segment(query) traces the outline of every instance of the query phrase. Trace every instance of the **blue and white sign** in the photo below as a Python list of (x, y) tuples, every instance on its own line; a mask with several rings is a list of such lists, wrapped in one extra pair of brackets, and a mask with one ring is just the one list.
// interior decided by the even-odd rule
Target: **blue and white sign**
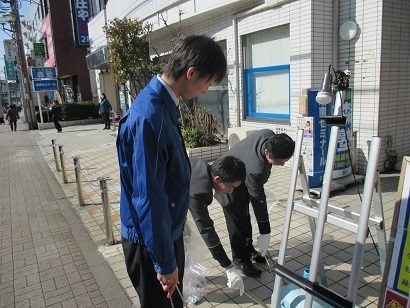
[(51, 79), (49, 80), (33, 80), (34, 92), (53, 91), (58, 91), (58, 83), (57, 79)]
[(7, 80), (11, 81), (15, 81), (17, 80), (15, 66), (15, 61), (8, 61), (7, 62), (6, 57), (4, 57), (5, 67), (6, 72), (6, 76)]
[[(317, 90), (308, 90), (308, 112), (309, 118), (306, 118), (306, 122), (309, 121), (312, 126), (313, 151), (309, 153), (309, 147), (301, 149), (307, 153), (303, 154), (305, 162), (307, 159), (311, 161), (311, 170), (309, 170), (309, 186), (312, 187), (318, 186), (322, 184), (323, 180), (326, 163), (326, 159), (328, 150), (328, 142), (330, 133), (330, 129), (325, 125), (325, 121), (319, 118), (323, 116), (329, 115), (331, 111), (331, 104), (318, 104), (316, 101)], [(309, 155), (313, 156), (308, 158)]]
[(32, 78), (35, 79), (57, 79), (57, 72), (55, 67), (33, 67), (32, 70)]
[(77, 35), (78, 45), (83, 46), (89, 46), (89, 35), (88, 31), (89, 11), (89, 5), (87, 0), (74, 0), (75, 6), (75, 11), (77, 30)]

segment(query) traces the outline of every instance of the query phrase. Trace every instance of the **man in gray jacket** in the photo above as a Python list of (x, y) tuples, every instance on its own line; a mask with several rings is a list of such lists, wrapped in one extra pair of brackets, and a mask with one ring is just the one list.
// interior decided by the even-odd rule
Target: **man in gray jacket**
[[(282, 166), (293, 156), (295, 143), (287, 134), (276, 134), (268, 128), (254, 132), (248, 136), (226, 152), (224, 156), (234, 156), (240, 159), (244, 162), (246, 169), (246, 180), (230, 194), (215, 194), (215, 197), (222, 206), (226, 220), (231, 245), (234, 264), (247, 276), (256, 277), (261, 275), (261, 271), (253, 266), (252, 259), (259, 263), (263, 262), (270, 243), (270, 225), (265, 192), (264, 185), (268, 180), (271, 172), (272, 165), (277, 165)], [(249, 203), (251, 203), (255, 214), (259, 230), (258, 244), (261, 254), (254, 249), (252, 242), (252, 230), (249, 212)]]

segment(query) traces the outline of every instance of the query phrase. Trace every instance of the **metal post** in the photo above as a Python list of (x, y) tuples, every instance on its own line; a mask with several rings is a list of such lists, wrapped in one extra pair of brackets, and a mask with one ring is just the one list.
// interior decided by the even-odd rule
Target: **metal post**
[(107, 244), (110, 245), (114, 244), (113, 228), (111, 218), (111, 212), (109, 200), (107, 182), (106, 184), (107, 178), (99, 178), (101, 195), (103, 210), (105, 226), (106, 233), (107, 239)]
[(377, 171), (377, 166), (379, 157), (381, 138), (379, 137), (373, 137), (371, 142), (370, 153), (366, 173), (366, 178), (363, 191), (363, 196), (358, 231), (353, 254), (353, 259), (347, 294), (347, 299), (354, 303), (355, 301), (358, 288), (358, 282), (360, 275), (365, 241), (367, 236), (368, 228), (368, 223), (373, 193)]
[(9, 2), (13, 19), (14, 37), (17, 45), (18, 55), (17, 59), (19, 63), (20, 69), (19, 68), (20, 76), (20, 81), (23, 85), (24, 93), (21, 94), (24, 100), (24, 107), (28, 109), (29, 116), (28, 119), (29, 129), (32, 130), (37, 128), (37, 123), (35, 117), (35, 113), (33, 104), (33, 100), (30, 83), (27, 64), (25, 57), (24, 47), (21, 28), (20, 24), (19, 5), (18, 0), (10, 0)]
[(55, 159), (56, 169), (57, 171), (61, 171), (61, 168), (59, 163), (58, 160), (57, 150), (56, 139), (52, 139), (52, 143), (54, 158)]
[(357, 131), (353, 131), (352, 134), (351, 144), (351, 148), (352, 172), (353, 174), (357, 173), (357, 133), (358, 133)]
[[(337, 146), (337, 142), (339, 130), (338, 126), (331, 126), (331, 131), (329, 141), (328, 152), (327, 156), (324, 176), (323, 180), (319, 211), (313, 245), (309, 275), (309, 279), (311, 282), (315, 282), (317, 273), (323, 236), (325, 225), (332, 178), (332, 174), (334, 167)], [(339, 91), (338, 96), (337, 94), (334, 109), (334, 115), (342, 115), (341, 108), (344, 99), (344, 91)], [(313, 297), (309, 292), (305, 298), (305, 308), (311, 308), (313, 303)]]
[(60, 160), (62, 172), (63, 179), (63, 183), (66, 184), (68, 183), (67, 175), (66, 171), (65, 160), (64, 156), (63, 145), (59, 145)]
[[(285, 260), (285, 251), (287, 246), (290, 229), (291, 218), (292, 214), (296, 188), (297, 179), (299, 163), (301, 159), (301, 152), (303, 137), (303, 129), (298, 129), (296, 138), (294, 156), (292, 164), (292, 169), (290, 182), (289, 186), (285, 216), (280, 247), (279, 252), (278, 263), (283, 265)], [(276, 308), (279, 302), (279, 296), (282, 279), (280, 276), (276, 276), (274, 284), (273, 292), (271, 298), (271, 306)]]
[(116, 112), (112, 111), (110, 113), (110, 122), (112, 119), (112, 127), (113, 125), (112, 131), (116, 131), (116, 127), (115, 120), (117, 115)]
[(81, 206), (85, 205), (83, 192), (82, 185), (81, 174), (80, 170), (81, 170), (80, 164), (79, 157), (75, 157), (73, 158), (74, 162), (74, 166), (75, 176), (76, 180), (78, 197), (80, 206)]
[(116, 112), (113, 120), (113, 131), (116, 131), (116, 121), (115, 123), (116, 119)]

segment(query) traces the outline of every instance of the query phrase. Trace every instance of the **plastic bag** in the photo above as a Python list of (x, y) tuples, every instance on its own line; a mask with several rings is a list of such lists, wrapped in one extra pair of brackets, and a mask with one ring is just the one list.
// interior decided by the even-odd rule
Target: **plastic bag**
[(207, 294), (206, 290), (207, 282), (206, 276), (209, 272), (209, 269), (199, 262), (203, 262), (204, 256), (208, 251), (195, 225), (192, 221), (188, 220), (185, 226), (184, 232), (185, 258), (185, 266), (183, 284), (183, 294), (186, 302), (194, 304), (198, 302)]

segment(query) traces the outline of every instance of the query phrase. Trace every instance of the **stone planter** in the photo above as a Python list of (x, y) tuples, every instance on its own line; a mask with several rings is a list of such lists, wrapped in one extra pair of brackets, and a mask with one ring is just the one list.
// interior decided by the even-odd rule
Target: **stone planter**
[[(69, 121), (60, 121), (61, 126), (64, 128), (64, 127), (80, 125), (91, 124), (98, 123), (102, 123), (102, 119), (101, 118), (97, 118), (95, 119), (88, 119)], [(45, 123), (38, 123), (38, 126), (39, 130), (55, 129), (54, 123), (52, 122), (47, 122)]]
[(209, 162), (215, 160), (225, 153), (228, 149), (228, 144), (221, 144), (223, 143), (212, 146), (210, 146), (195, 148), (187, 148), (187, 151), (188, 157), (200, 157)]

